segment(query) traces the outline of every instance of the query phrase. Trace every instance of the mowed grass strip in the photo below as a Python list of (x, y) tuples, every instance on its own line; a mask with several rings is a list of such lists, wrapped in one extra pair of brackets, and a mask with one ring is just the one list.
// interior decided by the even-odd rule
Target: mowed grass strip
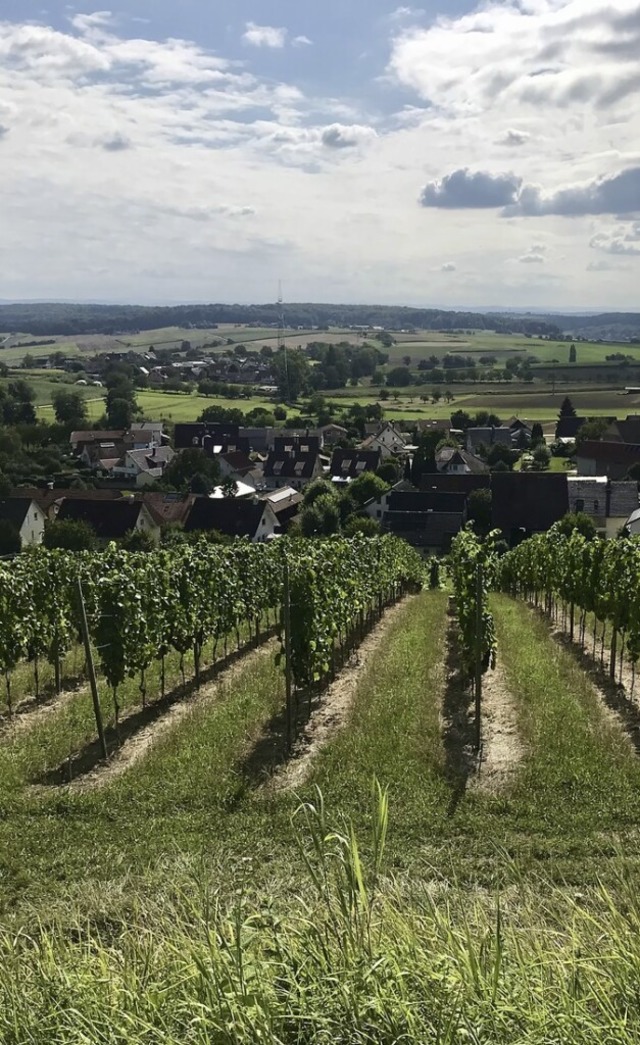
[(425, 592), (411, 602), (392, 626), (359, 682), (350, 720), (329, 746), (320, 752), (310, 784), (321, 787), (329, 805), (360, 822), (369, 816), (372, 781), (375, 776), (383, 787), (388, 787), (395, 833), (418, 841), (424, 838), (425, 828), (443, 819), (449, 802), (449, 788), (445, 776), (445, 762), (440, 714), (443, 698), (446, 624), (446, 595), (441, 592)]
[(617, 721), (603, 709), (593, 685), (570, 653), (559, 645), (550, 634), (548, 624), (524, 604), (503, 596), (494, 596), (492, 600), (498, 635), (498, 653), (504, 665), (510, 690), (517, 705), (521, 735), (528, 749), (528, 755), (517, 779), (512, 798), (512, 813), (522, 829), (557, 835), (559, 839), (588, 838), (602, 832), (618, 832), (640, 824), (640, 761)]

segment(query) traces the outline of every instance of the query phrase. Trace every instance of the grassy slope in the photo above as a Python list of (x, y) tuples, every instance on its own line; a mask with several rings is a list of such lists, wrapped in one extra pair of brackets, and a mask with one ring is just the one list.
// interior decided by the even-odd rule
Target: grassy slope
[[(615, 725), (603, 718), (592, 690), (570, 655), (553, 642), (543, 621), (521, 604), (495, 596), (499, 645), (528, 753), (509, 793), (497, 797), (463, 794), (454, 806), (439, 713), (443, 696), (444, 595), (425, 594), (408, 607), (360, 680), (350, 726), (321, 753), (302, 795), (316, 805), (296, 820), (301, 836), (296, 840), (288, 819), (299, 801), (295, 796), (266, 799), (254, 791), (242, 757), (261, 723), (282, 699), (274, 666), (265, 663), (236, 680), (224, 702), (199, 710), (122, 779), (101, 794), (46, 799), (26, 793), (21, 814), (11, 813), (0, 822), (5, 881), (49, 897), (38, 910), (49, 930), (32, 925), (30, 934), (0, 933), (0, 1038), (9, 1045), (58, 1045), (107, 1038), (116, 1045), (223, 1042), (310, 1043), (481, 1042), (511, 1045), (639, 1041), (637, 981), (640, 913), (633, 876), (640, 809), (640, 766)], [(370, 801), (373, 773), (390, 789), (389, 853), (397, 880), (377, 879), (375, 832), (384, 823), (383, 809)], [(313, 784), (322, 786), (328, 813), (319, 810)], [(348, 838), (343, 817), (352, 818), (360, 843)], [(548, 882), (566, 878), (580, 888), (559, 889)], [(625, 834), (624, 860), (617, 860), (617, 836)], [(612, 892), (596, 885), (596, 874), (609, 878)], [(300, 845), (310, 862), (306, 872)]]

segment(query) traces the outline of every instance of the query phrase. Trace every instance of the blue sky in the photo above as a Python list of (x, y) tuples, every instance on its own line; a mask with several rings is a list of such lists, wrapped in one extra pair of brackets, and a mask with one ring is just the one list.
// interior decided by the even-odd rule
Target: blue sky
[(409, 7), (379, 1), (225, 0), (124, 0), (121, 5), (0, 0), (0, 271), (0, 298), (54, 297), (151, 302), (184, 300), (261, 301), (272, 299), (281, 278), (288, 300), (361, 301), (431, 305), (637, 308), (640, 282), (640, 5), (637, 0), (488, 0), (480, 6), (459, 0)]

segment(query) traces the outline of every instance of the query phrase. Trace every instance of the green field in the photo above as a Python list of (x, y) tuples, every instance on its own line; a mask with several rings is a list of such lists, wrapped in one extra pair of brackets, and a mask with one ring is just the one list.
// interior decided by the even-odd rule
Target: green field
[[(0, 1039), (8, 1045), (77, 1045), (97, 1041), (126, 1045), (336, 1042), (371, 1044), (474, 1041), (507, 1045), (637, 1043), (640, 1030), (637, 1002), (640, 763), (619, 715), (604, 707), (576, 654), (553, 638), (546, 622), (522, 603), (494, 595), (502, 695), (511, 705), (518, 741), (502, 751), (503, 777), (473, 776), (464, 755), (469, 699), (457, 676), (454, 632), (444, 592), (415, 596), (398, 609), (378, 646), (358, 671), (344, 729), (332, 728), (291, 790), (264, 786), (283, 759), (271, 742), (284, 696), (283, 676), (271, 653), (243, 660), (220, 692), (196, 705), (109, 783), (82, 790), (42, 781), (91, 728), (91, 704), (86, 688), (20, 728), (5, 724), (0, 735), (0, 904)], [(168, 667), (171, 686), (178, 674), (175, 658)], [(133, 680), (122, 699), (137, 701)]]

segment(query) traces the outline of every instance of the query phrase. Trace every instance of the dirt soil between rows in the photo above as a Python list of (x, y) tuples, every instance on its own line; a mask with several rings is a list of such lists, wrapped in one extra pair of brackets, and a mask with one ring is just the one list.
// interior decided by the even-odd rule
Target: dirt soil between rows
[(289, 759), (273, 771), (264, 785), (264, 790), (269, 793), (295, 790), (301, 787), (310, 775), (314, 762), (322, 748), (344, 727), (350, 716), (358, 685), (372, 659), (387, 637), (390, 630), (416, 596), (408, 596), (387, 610), (381, 619), (369, 633), (328, 688), (319, 695), (310, 717), (299, 734)]
[(486, 793), (497, 793), (505, 789), (511, 782), (525, 753), (519, 734), (514, 700), (508, 685), (503, 667), (499, 659), (495, 668), (483, 675), (482, 700), (482, 745), (470, 783), (472, 789)]

